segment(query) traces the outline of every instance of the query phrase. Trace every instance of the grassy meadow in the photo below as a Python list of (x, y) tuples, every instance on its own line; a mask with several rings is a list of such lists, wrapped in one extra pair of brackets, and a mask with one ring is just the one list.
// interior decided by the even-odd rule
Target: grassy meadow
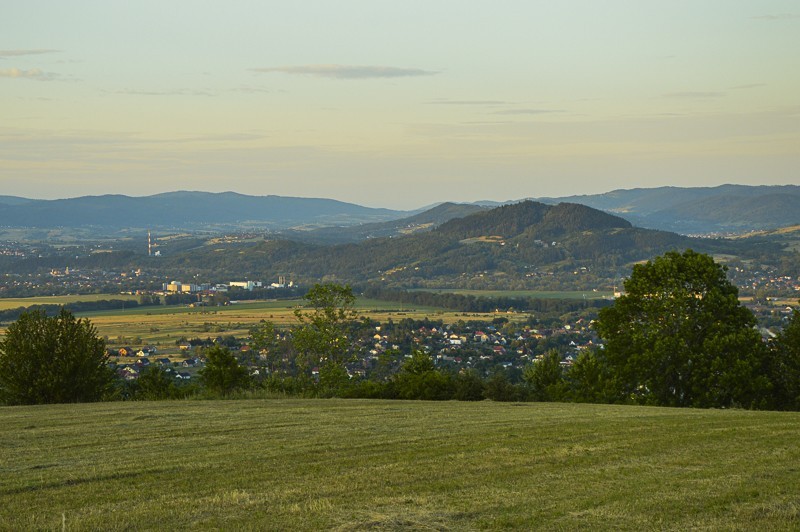
[(0, 529), (207, 529), (460, 530), (504, 528), (531, 529), (797, 530), (800, 526), (800, 413), (676, 409), (573, 404), (439, 403), (392, 401), (251, 399), (247, 400), (122, 403), (0, 408)]

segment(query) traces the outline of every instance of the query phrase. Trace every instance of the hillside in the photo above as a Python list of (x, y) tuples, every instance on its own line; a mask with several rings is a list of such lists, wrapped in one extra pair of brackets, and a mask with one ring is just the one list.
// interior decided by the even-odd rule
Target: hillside
[(245, 246), (210, 245), (192, 252), (190, 257), (175, 257), (163, 261), (175, 267), (190, 263), (211, 273), (232, 275), (237, 273), (270, 278), (279, 274), (305, 280), (336, 279), (349, 282), (384, 281), (405, 285), (433, 279), (450, 280), (486, 273), (520, 279), (534, 272), (550, 272), (584, 266), (608, 272), (624, 269), (629, 263), (650, 258), (667, 250), (694, 246), (698, 249), (715, 245), (712, 241), (696, 241), (676, 234), (636, 228), (621, 218), (578, 204), (548, 205), (527, 201), (451, 220), (432, 230), (398, 237), (370, 239), (359, 243), (323, 246), (276, 240)]
[[(291, 240), (282, 237), (246, 235), (242, 238), (202, 238), (196, 235), (158, 236), (159, 257), (146, 257), (146, 236), (115, 244), (113, 253), (66, 254), (54, 252), (22, 260), (13, 256), (0, 257), (4, 270), (17, 273), (46, 273), (53, 269), (120, 271), (144, 270), (150, 276), (163, 279), (201, 278), (211, 282), (222, 282), (232, 278), (271, 279), (283, 276), (305, 284), (322, 281), (336, 281), (350, 283), (379, 283), (383, 286), (401, 288), (430, 287), (557, 290), (606, 286), (629, 272), (633, 263), (650, 259), (667, 251), (691, 248), (697, 251), (759, 261), (779, 259), (783, 245), (794, 245), (789, 238), (766, 237), (732, 240), (691, 238), (670, 232), (638, 228), (622, 218), (580, 204), (564, 203), (555, 205), (527, 201), (491, 209), (482, 209), (473, 214), (398, 236), (370, 238), (356, 242), (331, 245)], [(445, 205), (443, 216), (454, 211)], [(417, 220), (433, 220), (430, 214)]]
[(295, 230), (284, 230), (279, 233), (287, 239), (314, 243), (331, 244), (352, 243), (368, 239), (400, 236), (430, 230), (452, 219), (467, 216), (485, 209), (477, 205), (452, 203), (446, 202), (412, 216), (390, 221), (345, 226), (329, 227), (323, 227), (305, 231)]
[(800, 223), (800, 185), (769, 186), (723, 185), (715, 187), (682, 188), (678, 187), (641, 188), (626, 190), (617, 190), (603, 194), (540, 199), (549, 203), (568, 201), (585, 205), (619, 215), (641, 227), (675, 231), (685, 234), (769, 229)]
[(490, 529), (541, 530), (647, 530), (784, 530), (797, 529), (800, 471), (794, 464), (800, 459), (800, 417), (797, 413), (680, 409), (580, 404), (345, 400), (324, 399), (132, 402), (0, 408), (0, 468), (0, 530), (123, 530), (241, 529), (310, 530), (467, 530)]
[(21, 201), (17, 198), (0, 202), (0, 226), (17, 227), (96, 227), (100, 233), (126, 228), (216, 229), (220, 230), (251, 227), (280, 229), (299, 225), (346, 224), (389, 220), (402, 217), (404, 212), (385, 209), (375, 209), (329, 199), (270, 196), (250, 196), (231, 192), (217, 193), (195, 192), (173, 192), (142, 197), (118, 195), (89, 196), (67, 199)]

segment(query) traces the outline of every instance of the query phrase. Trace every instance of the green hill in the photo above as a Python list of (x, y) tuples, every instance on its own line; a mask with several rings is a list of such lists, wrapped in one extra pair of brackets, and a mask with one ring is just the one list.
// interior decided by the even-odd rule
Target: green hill
[(242, 400), (234, 401), (147, 402), (0, 408), (0, 530), (137, 530), (216, 529), (329, 530), (465, 530), (486, 529), (549, 530), (601, 529), (644, 530), (790, 530), (800, 524), (800, 446), (800, 413), (700, 410), (589, 405), (379, 401), (359, 400)]
[(596, 267), (611, 271), (622, 268), (631, 262), (647, 259), (666, 250), (711, 244), (670, 233), (636, 228), (621, 218), (578, 204), (547, 205), (530, 201), (525, 201), (451, 220), (432, 230), (405, 236), (373, 239), (351, 244), (323, 246), (273, 240), (250, 246), (210, 246), (164, 262), (177, 266), (190, 263), (213, 272), (231, 275), (242, 272), (255, 276), (289, 275), (293, 278), (310, 280), (330, 278), (351, 282), (389, 280), (405, 283), (434, 278), (457, 278), (465, 274), (492, 272), (518, 277), (538, 268), (551, 271), (555, 268)]

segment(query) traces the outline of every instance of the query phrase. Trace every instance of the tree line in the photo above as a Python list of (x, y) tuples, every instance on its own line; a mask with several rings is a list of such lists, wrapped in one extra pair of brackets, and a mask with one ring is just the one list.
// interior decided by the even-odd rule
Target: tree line
[(599, 299), (570, 299), (500, 296), (477, 296), (470, 294), (432, 292), (423, 290), (405, 291), (371, 285), (364, 288), (362, 293), (366, 297), (386, 301), (391, 301), (411, 305), (438, 307), (461, 312), (484, 313), (511, 310), (542, 313), (556, 313), (560, 314), (594, 308), (598, 309), (610, 305), (611, 301)]
[[(570, 401), (665, 406), (800, 410), (800, 312), (795, 311), (777, 338), (764, 342), (751, 312), (739, 304), (737, 288), (728, 281), (724, 268), (709, 256), (688, 250), (668, 253), (635, 267), (625, 285), (625, 295), (599, 311), (595, 328), (603, 342), (599, 348), (585, 350), (569, 365), (558, 350), (551, 350), (523, 370), (521, 380), (513, 379), (505, 369), (482, 374), (472, 369), (454, 370), (438, 366), (430, 355), (419, 349), (406, 356), (388, 351), (378, 359), (379, 369), (371, 378), (348, 375), (348, 367), (356, 358), (356, 336), (375, 327), (352, 310), (355, 299), (351, 287), (334, 284), (315, 285), (304, 297), (306, 305), (296, 310), (297, 325), (289, 331), (279, 331), (268, 321), (251, 330), (250, 356), (261, 360), (266, 373), (252, 376), (241, 358), (224, 346), (214, 345), (206, 351), (207, 363), (200, 373), (200, 384), (180, 387), (159, 368), (150, 368), (121, 395), (133, 399), (177, 397), (192, 393), (229, 396), (245, 391), (298, 396), (444, 400)], [(65, 309), (53, 318), (40, 311), (23, 314), (0, 342), (0, 400), (10, 404), (43, 402), (88, 401), (115, 397), (113, 377), (107, 369), (105, 349), (88, 320), (77, 320)], [(290, 372), (281, 364), (290, 359)], [(84, 374), (91, 377), (88, 384), (81, 381)]]

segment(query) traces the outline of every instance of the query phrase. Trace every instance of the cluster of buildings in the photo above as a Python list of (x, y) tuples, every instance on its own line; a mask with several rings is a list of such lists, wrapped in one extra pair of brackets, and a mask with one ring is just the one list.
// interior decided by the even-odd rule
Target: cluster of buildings
[(179, 281), (172, 281), (168, 283), (163, 283), (162, 288), (165, 293), (170, 294), (175, 294), (179, 293), (186, 294), (212, 292), (226, 292), (230, 289), (240, 289), (250, 291), (262, 288), (270, 289), (289, 288), (296, 286), (293, 281), (286, 282), (285, 277), (281, 276), (278, 281), (265, 286), (263, 282), (259, 281), (232, 281), (228, 283), (215, 284), (207, 283), (200, 284), (194, 283), (186, 283)]

